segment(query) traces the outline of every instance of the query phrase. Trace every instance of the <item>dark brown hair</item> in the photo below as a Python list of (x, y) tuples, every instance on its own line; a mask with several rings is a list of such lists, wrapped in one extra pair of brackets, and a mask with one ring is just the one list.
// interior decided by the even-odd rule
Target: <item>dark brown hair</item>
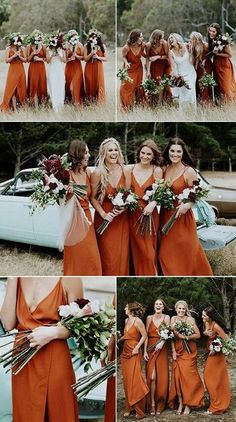
[(222, 31), (220, 25), (217, 23), (213, 23), (209, 25), (208, 30), (208, 43), (210, 52), (212, 49), (213, 51), (213, 40), (211, 39), (209, 35), (209, 31), (210, 27), (211, 27), (215, 28), (217, 32), (216, 37), (217, 37), (222, 34)]
[(163, 152), (164, 163), (166, 164), (170, 164), (171, 162), (170, 158), (169, 157), (169, 151), (171, 146), (174, 145), (179, 145), (182, 147), (183, 151), (183, 155), (182, 159), (183, 163), (189, 165), (190, 167), (194, 167), (194, 164), (191, 156), (188, 151), (185, 142), (180, 138), (176, 137), (171, 139), (165, 148)]
[(143, 147), (147, 147), (151, 149), (154, 155), (152, 162), (152, 164), (159, 166), (161, 166), (163, 162), (162, 154), (161, 153), (157, 145), (154, 140), (150, 139), (147, 139), (140, 144), (136, 152), (135, 157), (136, 162), (139, 163), (140, 161), (140, 151), (141, 151)]
[(206, 308), (205, 307), (204, 311), (210, 319), (218, 324), (225, 332), (225, 333), (229, 333), (230, 331), (226, 326), (226, 324), (224, 320), (220, 315), (213, 307), (210, 306)]
[(83, 159), (86, 152), (86, 148), (87, 146), (85, 142), (78, 139), (74, 139), (76, 140), (71, 141), (69, 145), (68, 152), (68, 158), (69, 160), (72, 164), (72, 168), (74, 171), (77, 167), (81, 167), (81, 164)]
[(157, 29), (153, 31), (150, 36), (149, 41), (152, 47), (153, 46), (159, 46), (160, 44), (160, 42), (163, 38), (164, 40), (164, 32), (158, 29)]
[(135, 43), (138, 39), (140, 36), (142, 32), (140, 29), (135, 29), (131, 31), (128, 37), (127, 41), (127, 45), (130, 45), (128, 46), (135, 44)]
[(140, 317), (138, 318), (142, 319), (145, 313), (146, 309), (143, 305), (138, 302), (134, 301), (136, 302), (127, 303), (128, 308), (131, 314), (135, 317)]
[(163, 298), (159, 297), (157, 298), (156, 298), (154, 302), (154, 306), (155, 306), (156, 301), (161, 301), (164, 307), (164, 311), (170, 310), (170, 309), (167, 305)]

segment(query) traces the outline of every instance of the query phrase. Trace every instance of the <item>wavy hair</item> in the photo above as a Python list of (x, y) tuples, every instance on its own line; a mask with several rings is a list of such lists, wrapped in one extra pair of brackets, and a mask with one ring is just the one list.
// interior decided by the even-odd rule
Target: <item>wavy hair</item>
[(127, 41), (127, 45), (130, 46), (136, 43), (138, 39), (142, 33), (142, 31), (141, 30), (136, 28), (137, 29), (134, 29), (129, 33)]
[(164, 32), (158, 29), (157, 29), (153, 31), (150, 36), (149, 41), (152, 47), (159, 46), (160, 44), (160, 42), (163, 38), (164, 40)]
[(171, 43), (170, 44), (170, 39), (173, 38), (177, 41), (178, 46), (180, 50), (183, 50), (184, 48), (184, 42), (183, 38), (180, 34), (176, 33), (171, 33), (168, 38), (168, 44), (170, 51), (173, 47)]
[(211, 320), (217, 323), (225, 332), (225, 333), (229, 333), (230, 331), (227, 327), (225, 322), (224, 320), (218, 312), (211, 306), (209, 306), (203, 310)]
[(183, 155), (182, 159), (183, 163), (189, 165), (189, 166), (194, 168), (194, 163), (192, 158), (188, 151), (185, 143), (182, 139), (178, 137), (173, 137), (168, 143), (163, 152), (164, 164), (171, 164), (171, 161), (169, 157), (169, 151), (171, 146), (174, 145), (179, 145), (182, 147), (183, 151)]
[(190, 40), (194, 41), (194, 44), (191, 43), (190, 48), (190, 52), (194, 63), (197, 61), (201, 61), (203, 57), (204, 49), (205, 48), (203, 38), (201, 33), (194, 31), (190, 34)]
[(118, 141), (114, 138), (113, 137), (105, 139), (101, 144), (100, 144), (98, 156), (96, 162), (96, 164), (99, 170), (100, 170), (101, 178), (100, 182), (98, 187), (97, 198), (99, 202), (102, 202), (105, 196), (107, 187), (109, 182), (109, 170), (106, 164), (106, 154), (108, 150), (110, 144), (115, 144), (117, 148), (119, 153), (117, 163), (121, 166), (123, 166), (124, 162), (124, 160), (120, 145)]
[(81, 168), (81, 164), (83, 159), (86, 152), (87, 145), (85, 142), (78, 139), (74, 139), (76, 140), (71, 141), (69, 145), (68, 152), (68, 158), (69, 160), (72, 164), (72, 169), (74, 170), (77, 168)]
[(140, 144), (135, 154), (135, 159), (136, 163), (139, 163), (140, 161), (140, 151), (141, 151), (143, 147), (147, 147), (151, 149), (153, 153), (154, 156), (152, 161), (151, 163), (157, 166), (161, 166), (163, 162), (163, 160), (161, 152), (158, 148), (158, 147), (154, 140), (150, 139), (147, 139)]
[(140, 303), (136, 301), (132, 302), (127, 303), (128, 308), (131, 314), (135, 317), (140, 317), (138, 318), (142, 319), (144, 315), (146, 310), (145, 306)]
[(222, 35), (222, 31), (220, 25), (217, 23), (213, 23), (209, 25), (208, 30), (208, 43), (210, 52), (212, 49), (213, 51), (214, 45), (213, 46), (213, 41), (210, 37), (209, 34), (209, 30), (211, 27), (215, 28), (217, 32), (216, 37), (219, 37), (217, 36)]

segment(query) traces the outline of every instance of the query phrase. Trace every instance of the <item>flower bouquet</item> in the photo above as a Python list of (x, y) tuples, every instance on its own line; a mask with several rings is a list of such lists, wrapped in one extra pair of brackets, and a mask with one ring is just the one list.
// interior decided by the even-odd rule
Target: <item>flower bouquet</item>
[[(199, 179), (193, 182), (193, 187), (184, 189), (184, 191), (180, 194), (176, 196), (176, 200), (177, 198), (179, 202), (179, 204), (184, 203), (195, 203), (201, 199), (206, 198), (209, 192), (209, 189), (205, 186), (201, 185), (201, 181)], [(178, 211), (177, 209), (168, 221), (162, 228), (162, 233), (164, 234), (168, 234), (170, 230), (173, 226), (177, 218), (176, 216)]]
[(74, 355), (80, 358), (81, 362), (86, 364), (84, 368), (86, 373), (91, 367), (91, 363), (92, 359), (99, 360), (97, 359), (106, 360), (107, 356), (107, 347), (111, 335), (115, 333), (115, 317), (116, 313), (112, 304), (113, 303), (105, 303), (103, 307), (101, 308), (98, 301), (96, 300), (92, 302), (86, 299), (79, 299), (67, 305), (61, 305), (59, 308), (59, 314), (61, 318), (59, 323), (68, 329), (74, 338), (77, 347), (73, 351)]
[[(112, 211), (114, 215), (114, 216), (118, 215), (121, 210), (129, 209), (132, 212), (139, 208), (139, 197), (129, 189), (128, 189), (122, 187), (118, 188), (117, 188), (115, 196), (109, 195), (109, 199), (110, 199), (114, 207)], [(109, 221), (104, 219), (104, 220), (101, 225), (97, 228), (96, 232), (101, 235), (102, 235), (109, 225), (110, 223)]]
[(116, 76), (117, 76), (119, 80), (120, 78), (121, 83), (124, 84), (126, 82), (132, 83), (133, 81), (133, 79), (129, 77), (128, 70), (124, 68), (123, 69), (119, 69)]
[(236, 339), (233, 337), (229, 337), (228, 339), (224, 340), (219, 337), (216, 337), (215, 339), (211, 341), (209, 348), (210, 351), (215, 351), (213, 352), (218, 353), (222, 352), (224, 355), (228, 356), (232, 356), (235, 354), (236, 350)]
[(40, 168), (31, 172), (31, 178), (37, 182), (34, 192), (31, 196), (31, 199), (34, 205), (32, 210), (32, 214), (37, 209), (45, 209), (47, 205), (53, 205), (56, 203), (60, 205), (61, 202), (66, 202), (66, 195), (73, 190), (73, 194), (82, 199), (87, 193), (87, 185), (79, 185), (70, 181), (70, 173), (69, 175), (70, 164), (67, 158), (67, 153), (62, 156), (53, 154), (48, 159), (46, 158), (39, 162)]
[(169, 77), (169, 85), (170, 87), (174, 87), (178, 88), (185, 87), (187, 89), (191, 89), (188, 84), (186, 80), (180, 75), (173, 75)]
[(62, 48), (63, 40), (63, 34), (58, 30), (59, 31), (54, 31), (54, 32), (50, 34), (46, 34), (44, 40), (47, 47), (52, 50), (53, 49), (55, 49), (57, 53), (58, 48)]
[(194, 330), (192, 326), (184, 321), (176, 321), (174, 325), (174, 330), (183, 335), (186, 336), (186, 338), (182, 339), (186, 350), (189, 353), (191, 353), (191, 350), (188, 344), (188, 340), (187, 337), (194, 334)]
[[(145, 194), (142, 199), (148, 202), (156, 201), (158, 205), (168, 209), (174, 209), (174, 202), (176, 198), (172, 190), (171, 190), (169, 182), (162, 180), (156, 180), (151, 186), (146, 189)], [(152, 214), (146, 215), (142, 213), (137, 222), (138, 224), (139, 222), (137, 231), (139, 231), (142, 236), (152, 235), (155, 231), (154, 227), (153, 216)]]
[(156, 349), (156, 346), (163, 341), (168, 341), (166, 340), (172, 339), (174, 338), (174, 334), (172, 329), (171, 326), (164, 323), (161, 323), (157, 331), (160, 337), (160, 339), (155, 343), (148, 348), (148, 351), (152, 351), (152, 350)]
[(214, 56), (214, 52), (222, 52), (226, 46), (229, 46), (233, 44), (233, 38), (227, 33), (223, 34), (219, 34), (213, 41), (213, 50), (206, 54), (205, 58), (210, 58)]
[(216, 86), (217, 84), (212, 75), (205, 72), (204, 73), (204, 74), (200, 80), (199, 81), (199, 85), (201, 90), (205, 88), (212, 87)]
[(16, 46), (17, 52), (23, 45), (25, 36), (19, 32), (14, 32), (4, 37), (4, 39), (8, 39), (9, 45), (13, 45)]
[(32, 32), (32, 33), (27, 36), (25, 41), (26, 43), (27, 44), (34, 45), (37, 51), (39, 45), (43, 40), (43, 33), (40, 31), (36, 29)]
[(149, 78), (146, 78), (142, 83), (141, 85), (147, 95), (153, 95), (158, 94), (159, 90), (158, 91), (158, 86), (157, 82), (153, 79)]
[(79, 41), (79, 36), (77, 32), (78, 31), (72, 30), (71, 30), (64, 36), (64, 40), (71, 46), (72, 46), (72, 50), (74, 53), (76, 46)]

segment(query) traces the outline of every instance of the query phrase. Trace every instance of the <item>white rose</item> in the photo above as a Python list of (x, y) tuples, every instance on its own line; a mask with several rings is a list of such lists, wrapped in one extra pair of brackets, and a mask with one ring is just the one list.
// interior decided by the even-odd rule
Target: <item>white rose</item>
[(126, 199), (126, 203), (130, 204), (131, 203), (136, 202), (135, 197), (134, 199), (133, 195), (129, 194)]
[(215, 350), (216, 352), (220, 352), (221, 350), (220, 346), (215, 346)]
[(124, 206), (124, 202), (122, 198), (116, 198), (118, 197), (114, 198), (112, 201), (112, 204), (115, 206), (121, 207)]
[(61, 317), (65, 317), (65, 318), (69, 316), (70, 314), (70, 309), (69, 305), (60, 305), (59, 308), (59, 314)]
[(78, 304), (76, 302), (72, 302), (69, 304), (70, 314), (74, 316), (77, 315), (79, 316), (81, 313), (81, 309), (80, 309)]
[(99, 301), (98, 300), (94, 300), (93, 302), (90, 302), (89, 306), (90, 304), (91, 308), (93, 313), (98, 313), (100, 309)]
[(150, 198), (146, 195), (144, 195), (143, 198), (143, 200), (148, 201), (149, 199)]

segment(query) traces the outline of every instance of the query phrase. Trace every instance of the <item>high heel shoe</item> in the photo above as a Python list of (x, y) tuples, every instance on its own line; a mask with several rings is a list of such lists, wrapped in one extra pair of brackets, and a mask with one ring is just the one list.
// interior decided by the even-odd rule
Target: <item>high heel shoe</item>
[(155, 416), (156, 412), (155, 411), (155, 404), (153, 404), (152, 406), (151, 404), (150, 412), (150, 416)]
[(128, 418), (130, 416), (130, 412), (125, 412), (123, 416), (123, 417)]

